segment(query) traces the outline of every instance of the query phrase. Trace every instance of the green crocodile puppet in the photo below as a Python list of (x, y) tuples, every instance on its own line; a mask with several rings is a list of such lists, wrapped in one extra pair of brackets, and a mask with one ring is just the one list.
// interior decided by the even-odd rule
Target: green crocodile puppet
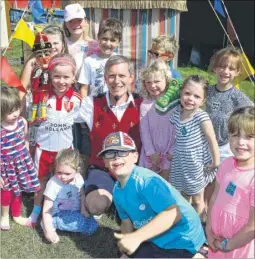
[(177, 79), (173, 78), (175, 79), (171, 79), (170, 84), (169, 82), (168, 88), (164, 95), (161, 96), (156, 102), (155, 107), (157, 112), (162, 115), (172, 109), (180, 103), (180, 88), (183, 82), (181, 79)]

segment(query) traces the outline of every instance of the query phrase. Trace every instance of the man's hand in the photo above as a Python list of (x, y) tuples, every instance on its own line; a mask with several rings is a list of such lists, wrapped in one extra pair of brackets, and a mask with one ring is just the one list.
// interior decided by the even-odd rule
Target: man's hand
[(119, 240), (117, 243), (118, 246), (121, 252), (125, 253), (128, 255), (130, 255), (134, 253), (140, 245), (141, 244), (141, 240), (140, 239), (136, 237), (135, 233), (125, 234), (114, 233), (114, 237), (118, 239)]

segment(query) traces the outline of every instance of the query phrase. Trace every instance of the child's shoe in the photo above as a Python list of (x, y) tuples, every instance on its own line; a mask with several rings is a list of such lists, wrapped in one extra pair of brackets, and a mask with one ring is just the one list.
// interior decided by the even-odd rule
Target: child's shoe
[(14, 222), (15, 222), (20, 225), (24, 226), (28, 226), (26, 225), (29, 219), (30, 218), (25, 218), (21, 216), (17, 217), (13, 217)]
[(1, 230), (9, 230), (10, 228), (9, 220), (9, 216), (1, 216)]
[(28, 217), (24, 226), (34, 228), (36, 227), (36, 223), (34, 221), (33, 223), (30, 217), (29, 218)]

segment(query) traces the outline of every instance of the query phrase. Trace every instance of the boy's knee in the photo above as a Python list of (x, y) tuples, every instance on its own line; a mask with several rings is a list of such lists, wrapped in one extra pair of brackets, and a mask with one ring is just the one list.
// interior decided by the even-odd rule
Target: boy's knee
[(91, 193), (87, 194), (86, 199), (86, 207), (90, 214), (93, 215), (100, 215), (107, 211), (111, 204), (111, 201), (107, 196), (101, 195), (97, 192), (99, 191), (92, 191)]

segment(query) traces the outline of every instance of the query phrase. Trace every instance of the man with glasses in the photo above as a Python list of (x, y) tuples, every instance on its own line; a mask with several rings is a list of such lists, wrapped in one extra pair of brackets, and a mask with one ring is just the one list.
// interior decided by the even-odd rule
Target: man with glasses
[(177, 190), (161, 177), (150, 170), (135, 165), (138, 159), (138, 154), (135, 143), (129, 135), (120, 131), (109, 134), (104, 141), (103, 147), (98, 155), (102, 157), (106, 166), (113, 174), (118, 179), (114, 186), (113, 195), (114, 203), (121, 219), (121, 234), (115, 233), (115, 237), (119, 240), (117, 244), (121, 252), (129, 255), (133, 258), (192, 258), (200, 249), (205, 241), (205, 235), (198, 215), (190, 203), (188, 203)]
[(134, 139), (139, 152), (141, 144), (139, 129), (139, 116), (141, 99), (130, 92), (131, 87), (134, 79), (134, 68), (132, 62), (127, 59), (126, 57), (118, 55), (113, 55), (106, 63), (104, 76), (109, 91), (105, 95), (96, 97), (89, 96), (84, 99), (81, 106), (80, 113), (81, 122), (86, 122), (90, 130), (91, 148), (91, 155), (89, 161), (89, 167), (85, 182), (86, 206), (89, 213), (93, 215), (101, 215), (109, 208), (112, 202), (112, 191), (116, 179), (108, 170), (105, 166), (103, 160), (98, 157), (97, 155), (101, 149), (102, 144), (106, 136), (112, 132), (123, 131), (131, 135)]

